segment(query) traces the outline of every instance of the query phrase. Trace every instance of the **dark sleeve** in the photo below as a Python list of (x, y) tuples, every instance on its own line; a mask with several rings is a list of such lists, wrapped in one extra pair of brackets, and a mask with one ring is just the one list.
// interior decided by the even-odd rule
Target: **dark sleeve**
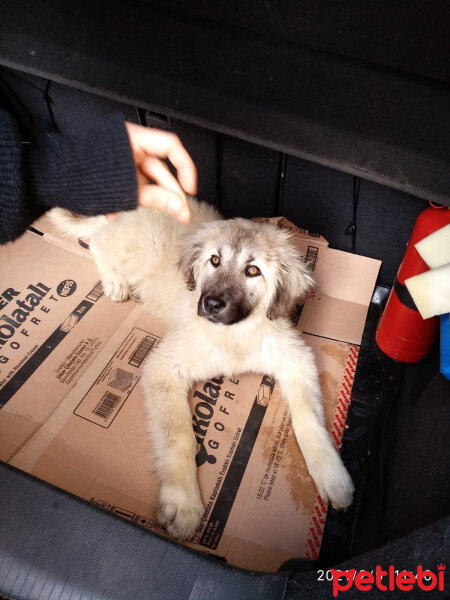
[(21, 137), (17, 124), (9, 114), (0, 109), (0, 244), (11, 240), (22, 234), (26, 227), (51, 207), (59, 206), (80, 214), (93, 215), (133, 209), (137, 207), (137, 185), (136, 170), (126, 129), (122, 118), (116, 115), (106, 118), (77, 138), (55, 133), (40, 136), (31, 144), (21, 144)]

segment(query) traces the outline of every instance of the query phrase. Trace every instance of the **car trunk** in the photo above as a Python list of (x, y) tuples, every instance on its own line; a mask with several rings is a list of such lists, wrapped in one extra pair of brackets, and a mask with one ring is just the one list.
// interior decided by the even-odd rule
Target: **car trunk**
[[(432, 202), (450, 207), (450, 113), (448, 13), (444, 2), (373, 3), (343, 2), (229, 3), (221, 7), (202, 2), (82, 2), (57, 2), (3, 3), (0, 27), (0, 90), (2, 101), (21, 123), (25, 140), (50, 129), (73, 135), (111, 112), (121, 112), (127, 120), (176, 132), (199, 168), (199, 197), (215, 204), (226, 217), (269, 217), (282, 215), (300, 227), (323, 235), (332, 247), (383, 261), (366, 321), (341, 453), (356, 485), (355, 502), (345, 514), (329, 509), (318, 560), (294, 559), (278, 573), (254, 573), (240, 570), (142, 530), (3, 464), (0, 469), (4, 499), (1, 528), (0, 593), (16, 598), (76, 597), (131, 597), (144, 581), (147, 597), (250, 598), (258, 591), (258, 598), (330, 597), (329, 568), (374, 570), (379, 561), (415, 572), (419, 563), (431, 568), (444, 561), (449, 497), (448, 382), (439, 373), (439, 345), (419, 364), (402, 365), (386, 356), (375, 346), (375, 331), (416, 218)], [(78, 576), (63, 566), (79, 564)], [(104, 576), (109, 564), (114, 576)]]

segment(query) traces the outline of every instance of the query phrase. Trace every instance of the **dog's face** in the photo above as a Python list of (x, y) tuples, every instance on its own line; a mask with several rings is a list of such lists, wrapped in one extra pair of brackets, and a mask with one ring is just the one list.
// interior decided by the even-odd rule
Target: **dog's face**
[(254, 222), (242, 219), (212, 222), (203, 225), (194, 233), (186, 235), (179, 265), (189, 290), (197, 290), (198, 297), (197, 314), (213, 323), (223, 325), (232, 325), (250, 317), (259, 314), (271, 319), (287, 315), (293, 308), (296, 300), (305, 295), (312, 284), (312, 279), (301, 255), (289, 240), (289, 233), (268, 224)]

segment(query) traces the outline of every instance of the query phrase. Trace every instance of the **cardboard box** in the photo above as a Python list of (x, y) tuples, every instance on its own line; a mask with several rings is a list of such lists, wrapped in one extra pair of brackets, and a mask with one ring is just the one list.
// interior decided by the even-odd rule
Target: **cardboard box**
[[(152, 471), (150, 443), (146, 436), (139, 378), (144, 360), (165, 334), (162, 325), (139, 304), (114, 304), (102, 294), (97, 272), (84, 244), (59, 239), (45, 217), (16, 242), (0, 247), (0, 459), (149, 529), (165, 534), (155, 521), (158, 498), (157, 479)], [(264, 375), (246, 374), (234, 379), (218, 376), (192, 390), (190, 401), (198, 444), (198, 477), (205, 508), (201, 526), (189, 546), (225, 558), (228, 563), (250, 569), (273, 571), (291, 557), (318, 557), (327, 508), (318, 496), (295, 439), (286, 405), (279, 398), (275, 380)], [(323, 238), (295, 228), (283, 218), (273, 220), (279, 226), (294, 229), (296, 242), (314, 267), (317, 286), (298, 313), (298, 325), (316, 354), (324, 396), (327, 425), (337, 447), (341, 443), (365, 318), (379, 268), (379, 261), (330, 249)]]

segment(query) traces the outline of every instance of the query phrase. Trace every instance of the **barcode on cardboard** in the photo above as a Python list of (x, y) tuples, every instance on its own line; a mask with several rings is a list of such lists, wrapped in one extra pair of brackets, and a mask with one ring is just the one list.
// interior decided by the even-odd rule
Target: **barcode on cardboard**
[(93, 302), (95, 302), (100, 298), (102, 297), (104, 293), (101, 280), (95, 284), (95, 285), (92, 289), (86, 296), (87, 299)]
[(100, 401), (93, 410), (92, 413), (104, 419), (108, 419), (111, 415), (120, 401), (121, 397), (110, 392), (106, 392), (102, 397)]
[(306, 257), (306, 262), (310, 267), (313, 271), (315, 269), (315, 265), (317, 260), (319, 248), (315, 246), (308, 246)]
[(124, 338), (106, 365), (101, 371), (83, 397), (74, 411), (76, 415), (104, 428), (109, 428), (119, 413), (138, 383), (141, 375), (139, 368), (151, 349), (157, 346), (161, 338), (157, 335), (137, 327), (133, 327)]
[(135, 367), (139, 368), (145, 358), (152, 348), (156, 341), (156, 338), (146, 335), (141, 341), (132, 355), (129, 360), (129, 364)]

